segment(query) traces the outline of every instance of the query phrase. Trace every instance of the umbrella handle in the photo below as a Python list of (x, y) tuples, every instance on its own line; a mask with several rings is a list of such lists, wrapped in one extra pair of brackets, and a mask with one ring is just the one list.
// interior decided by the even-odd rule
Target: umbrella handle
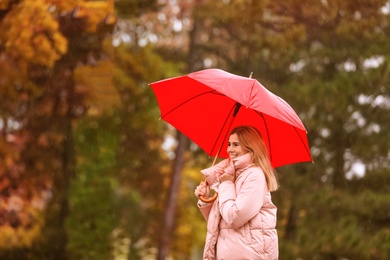
[[(216, 191), (213, 196), (209, 198), (207, 198), (204, 196), (199, 196), (199, 198), (202, 202), (209, 203), (215, 201), (218, 196), (218, 194)], [(208, 187), (208, 183), (206, 181), (206, 186), (208, 189), (207, 185)]]
[(206, 198), (204, 196), (200, 196), (199, 198), (202, 202), (209, 203), (215, 201), (218, 196), (218, 194), (216, 191), (215, 194), (212, 196), (214, 197)]
[[(216, 191), (213, 196), (214, 197), (207, 198), (203, 196), (200, 196), (199, 199), (203, 202), (208, 203), (212, 202), (216, 200), (218, 196), (218, 194)], [(217, 158), (220, 152), (220, 150), (222, 146), (223, 145), (221, 145), (218, 150), (213, 162), (212, 165), (215, 165)], [(207, 182), (206, 183), (207, 185)]]
[[(199, 199), (203, 202), (208, 203), (212, 202), (216, 200), (218, 196), (218, 194), (216, 191), (213, 196), (214, 197), (206, 198), (203, 196), (199, 196)], [(218, 157), (219, 154), (222, 147), (222, 143), (221, 146), (219, 148), (215, 157), (212, 165), (214, 166)], [(241, 107), (241, 104), (237, 103), (236, 110), (238, 110), (234, 113), (237, 113), (239, 108)], [(230, 125), (228, 129), (230, 129), (232, 122), (232, 120), (230, 124)], [(225, 135), (224, 140), (226, 139), (226, 136)], [(207, 182), (206, 183), (207, 185)]]

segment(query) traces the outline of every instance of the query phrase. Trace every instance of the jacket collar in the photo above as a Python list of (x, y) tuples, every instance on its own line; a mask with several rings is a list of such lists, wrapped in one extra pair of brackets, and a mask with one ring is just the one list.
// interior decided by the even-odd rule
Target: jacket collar
[(244, 171), (249, 168), (253, 166), (252, 159), (252, 153), (247, 153), (239, 157), (232, 159), (236, 173), (236, 177), (237, 177)]

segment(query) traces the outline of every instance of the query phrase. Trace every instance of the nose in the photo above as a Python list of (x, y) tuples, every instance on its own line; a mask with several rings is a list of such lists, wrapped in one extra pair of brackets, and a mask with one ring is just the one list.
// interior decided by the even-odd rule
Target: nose
[(231, 145), (227, 147), (227, 152), (229, 153), (234, 151), (233, 146)]

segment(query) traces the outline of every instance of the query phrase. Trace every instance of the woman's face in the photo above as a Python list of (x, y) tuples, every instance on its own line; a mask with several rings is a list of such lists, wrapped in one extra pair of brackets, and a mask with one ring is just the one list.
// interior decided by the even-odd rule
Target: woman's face
[(241, 156), (247, 153), (241, 145), (240, 145), (237, 134), (234, 134), (230, 135), (228, 143), (227, 152), (228, 154), (231, 159), (237, 157)]

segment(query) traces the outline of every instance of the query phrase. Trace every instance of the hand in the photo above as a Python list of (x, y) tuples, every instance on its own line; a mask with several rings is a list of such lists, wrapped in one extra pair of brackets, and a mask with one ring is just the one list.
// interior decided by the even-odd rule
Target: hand
[(203, 181), (196, 187), (194, 194), (199, 200), (200, 196), (202, 196), (206, 198), (209, 198), (210, 196), (210, 187), (205, 183), (207, 182)]
[(224, 173), (219, 177), (221, 183), (222, 182), (226, 181), (230, 181), (234, 182), (234, 173), (235, 175), (234, 161), (232, 160), (230, 160), (230, 162), (228, 166), (224, 169)]
[(224, 174), (220, 176), (220, 180), (221, 182), (228, 181), (234, 182), (234, 175), (228, 174), (229, 173), (224, 173)]
[(230, 159), (229, 164), (225, 167), (224, 172), (225, 173), (230, 175), (234, 175), (235, 171), (234, 159)]

